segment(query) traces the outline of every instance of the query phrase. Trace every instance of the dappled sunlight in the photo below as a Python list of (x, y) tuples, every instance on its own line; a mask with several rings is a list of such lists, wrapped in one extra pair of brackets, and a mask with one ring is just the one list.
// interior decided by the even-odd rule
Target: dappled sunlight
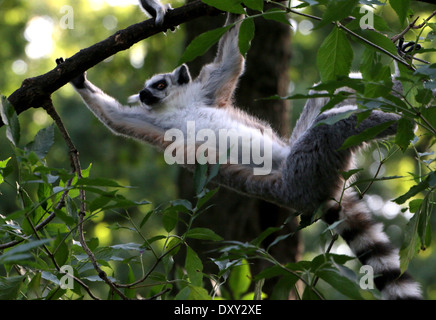
[(52, 34), (54, 26), (53, 21), (50, 17), (46, 16), (36, 16), (29, 21), (25, 30), (24, 35), (26, 39), (29, 43), (26, 47), (26, 53), (29, 58), (33, 59), (37, 59), (50, 56), (52, 52), (53, 48)]

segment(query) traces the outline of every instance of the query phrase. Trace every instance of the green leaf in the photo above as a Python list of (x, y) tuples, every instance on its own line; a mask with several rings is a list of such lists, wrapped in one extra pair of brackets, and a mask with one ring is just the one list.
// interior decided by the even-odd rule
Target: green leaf
[(349, 16), (353, 10), (354, 7), (358, 4), (358, 0), (331, 0), (328, 4), (326, 9), (323, 15), (322, 20), (315, 28), (318, 29), (327, 25), (335, 21), (339, 21)]
[[(135, 278), (134, 273), (129, 263), (128, 267), (129, 269), (127, 282), (130, 283), (131, 283), (135, 282)], [(124, 291), (125, 295), (130, 299), (134, 299), (135, 297), (135, 289), (126, 288)]]
[[(240, 5), (242, 0), (203, 0), (201, 1), (220, 10), (238, 14), (244, 14), (245, 12), (244, 8)], [(252, 1), (247, 1), (250, 2), (254, 2)]]
[(178, 210), (189, 213), (190, 212), (193, 210), (191, 202), (185, 199), (176, 199), (178, 200), (171, 201), (171, 206), (179, 208), (178, 209)]
[[(295, 283), (298, 279), (298, 277), (292, 274), (291, 273), (280, 266), (276, 265), (272, 266), (264, 269), (259, 273), (255, 276), (254, 280), (267, 279), (274, 277), (281, 276), (288, 276), (295, 277)], [(286, 268), (292, 270), (293, 265), (289, 264), (285, 266)]]
[(275, 21), (291, 26), (291, 24), (289, 20), (288, 19), (288, 15), (286, 11), (279, 8), (272, 8), (268, 10), (262, 16), (264, 19), (269, 20)]
[(7, 125), (6, 134), (7, 137), (14, 146), (18, 145), (20, 138), (20, 127), (17, 115), (14, 108), (3, 95), (0, 100), (0, 115), (2, 120), (5, 125)]
[(12, 277), (4, 278), (6, 277), (0, 277), (0, 300), (16, 300), (18, 297), (19, 292), (25, 278), (25, 276), (16, 276)]
[(424, 105), (426, 105), (430, 103), (433, 98), (433, 95), (432, 90), (428, 89), (418, 89), (418, 92), (416, 96), (415, 97), (416, 101)]
[(403, 26), (408, 14), (410, 7), (410, 0), (389, 0), (389, 2), (391, 6), (397, 14), (399, 18), (401, 25)]
[(317, 294), (315, 292), (313, 287), (311, 286), (306, 286), (303, 293), (302, 298), (304, 300), (321, 300), (321, 297)]
[(335, 80), (340, 76), (346, 77), (350, 73), (351, 65), (353, 58), (353, 50), (344, 32), (338, 28), (334, 28), (324, 41), (319, 49), (317, 57), (317, 65), (320, 71), (321, 79), (324, 82), (330, 80)]
[(7, 158), (6, 160), (0, 161), (0, 169), (2, 169), (6, 168), (7, 164), (11, 158), (12, 157)]
[(219, 187), (214, 189), (204, 193), (205, 194), (201, 193), (199, 196), (198, 194), (199, 198), (197, 202), (196, 208), (199, 209), (203, 207), (205, 203), (209, 200), (218, 192), (219, 188)]
[(405, 194), (393, 200), (394, 202), (398, 204), (402, 204), (412, 197), (425, 190), (431, 186), (434, 186), (436, 183), (436, 172), (431, 172), (428, 177), (416, 185), (412, 186)]
[(5, 173), (1, 173), (2, 169), (5, 169), (7, 165), (7, 164), (11, 158), (10, 156), (8, 159), (1, 161), (0, 162), (0, 183), (1, 185), (4, 181), (4, 179), (3, 174)]
[(276, 284), (270, 297), (268, 298), (271, 300), (281, 300), (285, 301), (289, 300), (289, 293), (294, 289), (299, 278), (295, 276), (286, 276), (281, 278), (280, 279), (280, 280), (276, 282)]
[(202, 271), (203, 269), (203, 265), (200, 259), (196, 253), (191, 247), (187, 246), (187, 250), (185, 262), (185, 269), (188, 275), (190, 282), (192, 285), (201, 287), (202, 285), (203, 275)]
[(240, 265), (236, 266), (231, 270), (229, 278), (229, 285), (235, 299), (239, 299), (249, 288), (252, 278), (248, 262), (243, 258)]
[(54, 142), (54, 127), (55, 126), (51, 125), (49, 127), (42, 129), (37, 133), (33, 142), (29, 143), (26, 147), (29, 151), (32, 151), (41, 159), (45, 157), (49, 151)]
[(275, 232), (280, 230), (283, 228), (281, 227), (269, 227), (265, 230), (258, 236), (253, 240), (250, 243), (254, 245), (255, 246), (260, 246), (261, 243), (269, 236)]
[(262, 0), (242, 0), (242, 1), (248, 8), (259, 11), (263, 11), (264, 3), (264, 1)]
[(211, 298), (208, 293), (207, 290), (202, 287), (196, 286), (189, 286), (190, 291), (188, 297), (189, 300), (211, 300)]
[(30, 253), (27, 253), (27, 252), (44, 244), (48, 243), (51, 239), (43, 239), (41, 240), (37, 240), (16, 246), (1, 255), (0, 256), (0, 264), (3, 264), (12, 262), (16, 262), (26, 260), (30, 257), (32, 257)]
[(249, 49), (251, 45), (251, 42), (255, 34), (255, 27), (254, 20), (252, 19), (245, 19), (241, 24), (239, 35), (239, 44), (238, 42), (240, 53), (244, 56), (245, 56)]
[(403, 243), (399, 253), (400, 257), (400, 267), (402, 272), (406, 271), (410, 262), (415, 256), (419, 250), (419, 238), (417, 232), (418, 227), (419, 213), (415, 213), (412, 217), (407, 224), (403, 233), (404, 237)]
[(213, 231), (211, 229), (205, 228), (195, 228), (188, 230), (185, 234), (187, 238), (191, 238), (204, 240), (219, 241), (223, 240), (223, 238), (218, 235)]
[(56, 239), (53, 245), (52, 246), (55, 259), (59, 266), (61, 266), (65, 265), (68, 260), (70, 251), (69, 250), (68, 246), (65, 241), (63, 236), (58, 232)]
[(336, 114), (316, 123), (316, 126), (323, 125), (332, 125), (341, 120), (349, 118), (349, 117), (359, 111), (355, 110), (348, 110), (350, 111), (341, 112)]
[(165, 249), (167, 251), (165, 252), (171, 251), (171, 255), (174, 255), (179, 251), (180, 247), (181, 240), (178, 238), (173, 237), (169, 242)]
[[(390, 38), (385, 36), (382, 34), (375, 32), (370, 31), (365, 33), (365, 37), (370, 41), (375, 44), (381, 47), (391, 53), (395, 55), (397, 54), (397, 49), (395, 45), (390, 39)], [(367, 47), (371, 50), (376, 50), (372, 47)]]
[(152, 210), (148, 212), (147, 213), (141, 221), (140, 225), (140, 229), (141, 228), (146, 224), (149, 219), (155, 212), (155, 210)]
[(198, 36), (188, 45), (179, 62), (179, 65), (192, 60), (199, 56), (203, 55), (212, 46), (219, 41), (219, 39), (232, 27), (229, 25), (206, 32)]
[(125, 186), (123, 186), (112, 180), (103, 178), (80, 178), (76, 183), (76, 185), (80, 186), (82, 185), (87, 186), (91, 186), (110, 187), (125, 188)]
[(395, 143), (404, 151), (407, 149), (410, 143), (414, 138), (415, 136), (414, 132), (415, 126), (413, 122), (407, 119), (403, 118), (401, 118), (398, 122), (397, 129), (397, 133), (395, 137)]
[(356, 282), (352, 281), (343, 275), (336, 269), (322, 269), (316, 272), (317, 276), (329, 284), (338, 291), (350, 298), (356, 300), (361, 300), (362, 297), (359, 291), (358, 286)]
[(344, 172), (341, 172), (342, 177), (347, 181), (349, 179), (354, 175), (364, 170), (362, 169), (364, 168), (360, 168), (356, 169), (352, 169), (348, 171)]
[(112, 200), (112, 198), (105, 196), (100, 196), (96, 198), (89, 204), (88, 209), (92, 212), (96, 211), (101, 209)]
[(436, 107), (434, 106), (432, 107), (424, 108), (420, 108), (420, 112), (421, 112), (423, 117), (434, 127), (432, 128), (436, 128)]
[(194, 188), (196, 195), (197, 195), (201, 194), (207, 183), (207, 171), (208, 167), (207, 164), (201, 164), (197, 163), (195, 166), (194, 173)]
[(430, 245), (432, 236), (430, 220), (432, 211), (432, 205), (429, 200), (428, 194), (423, 201), (421, 205), (417, 214), (419, 214), (418, 229), (418, 235), (420, 240), (421, 246), (421, 250), (424, 250)]
[(342, 146), (341, 146), (340, 150), (343, 150), (349, 148), (353, 146), (359, 145), (363, 142), (369, 141), (370, 140), (376, 137), (382, 132), (388, 129), (394, 122), (395, 121), (389, 121), (378, 125), (364, 130), (364, 131), (357, 135), (352, 136), (346, 139)]
[(167, 232), (169, 233), (177, 226), (178, 220), (178, 211), (173, 209), (175, 208), (174, 207), (170, 207), (163, 212), (162, 221), (164, 227)]

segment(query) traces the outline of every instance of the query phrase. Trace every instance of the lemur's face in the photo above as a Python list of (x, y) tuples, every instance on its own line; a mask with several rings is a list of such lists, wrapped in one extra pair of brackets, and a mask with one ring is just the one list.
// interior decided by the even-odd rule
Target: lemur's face
[(191, 81), (191, 77), (187, 66), (183, 64), (171, 73), (155, 75), (151, 79), (147, 80), (143, 89), (137, 94), (129, 97), (129, 103), (134, 103), (138, 102), (149, 107), (153, 107), (157, 106), (162, 103), (165, 99), (171, 95), (175, 88), (187, 84)]

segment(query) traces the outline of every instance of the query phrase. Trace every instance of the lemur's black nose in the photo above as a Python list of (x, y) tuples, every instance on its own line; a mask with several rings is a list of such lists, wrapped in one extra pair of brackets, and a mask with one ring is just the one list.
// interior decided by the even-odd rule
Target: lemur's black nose
[(139, 92), (140, 101), (145, 104), (148, 105), (152, 105), (160, 101), (160, 98), (159, 98), (155, 96), (147, 89), (143, 89), (143, 90)]
[(141, 102), (145, 102), (144, 99), (145, 101), (150, 94), (151, 94), (148, 90), (144, 89), (145, 90), (140, 91), (139, 95), (140, 99)]

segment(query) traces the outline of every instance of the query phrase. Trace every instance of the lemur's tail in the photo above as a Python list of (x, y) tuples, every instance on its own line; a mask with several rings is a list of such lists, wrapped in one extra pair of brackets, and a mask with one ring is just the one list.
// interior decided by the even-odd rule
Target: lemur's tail
[(374, 274), (374, 284), (381, 293), (383, 299), (393, 300), (398, 299), (404, 300), (413, 299), (423, 299), (419, 285), (406, 273), (401, 273), (398, 250), (393, 247), (383, 229), (383, 225), (374, 221), (369, 210), (365, 204), (357, 198), (357, 196), (351, 192), (345, 194), (341, 204), (341, 210), (331, 209), (326, 213), (324, 218), (327, 223), (331, 224), (340, 220), (344, 220), (337, 226), (336, 230), (348, 244), (353, 252), (363, 265), (368, 265), (373, 268)]

